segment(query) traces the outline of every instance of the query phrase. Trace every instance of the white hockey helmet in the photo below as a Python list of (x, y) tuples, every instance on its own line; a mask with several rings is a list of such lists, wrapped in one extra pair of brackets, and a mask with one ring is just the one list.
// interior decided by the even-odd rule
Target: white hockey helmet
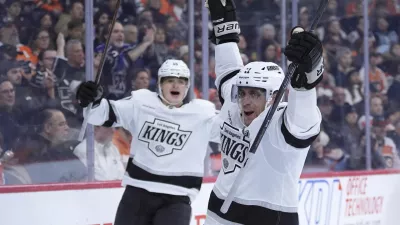
[(185, 98), (189, 89), (190, 83), (190, 71), (186, 63), (181, 60), (169, 59), (168, 58), (161, 66), (158, 71), (158, 86), (159, 96), (167, 103), (172, 105), (171, 103), (166, 100), (162, 94), (161, 85), (161, 79), (164, 78), (168, 77), (185, 78), (188, 80), (188, 84), (185, 92), (184, 97)]
[(260, 88), (265, 90), (266, 96), (268, 102), (276, 90), (277, 92), (284, 79), (284, 73), (281, 67), (274, 63), (270, 62), (261, 62), (257, 61), (249, 63), (243, 68), (239, 72), (236, 79), (236, 83), (232, 89), (231, 98), (234, 102), (238, 102), (238, 87), (251, 87)]

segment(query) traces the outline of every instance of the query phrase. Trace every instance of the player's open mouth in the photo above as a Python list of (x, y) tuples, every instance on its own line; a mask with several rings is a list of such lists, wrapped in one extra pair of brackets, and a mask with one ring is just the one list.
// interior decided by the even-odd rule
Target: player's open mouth
[(176, 91), (171, 91), (171, 93), (170, 91), (171, 95), (176, 97), (179, 96), (180, 92)]
[(245, 116), (251, 116), (254, 112), (255, 111), (244, 111)]

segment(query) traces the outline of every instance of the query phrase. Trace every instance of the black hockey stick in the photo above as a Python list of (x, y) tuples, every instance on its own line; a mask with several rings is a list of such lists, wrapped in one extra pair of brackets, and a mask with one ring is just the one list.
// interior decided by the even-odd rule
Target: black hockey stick
[[(108, 34), (104, 50), (103, 51), (100, 62), (99, 67), (96, 73), (95, 79), (95, 83), (98, 87), (99, 85), (105, 61), (108, 51), (111, 35), (117, 18), (119, 7), (120, 9), (120, 4), (121, 0), (117, 0), (115, 11), (113, 15), (113, 19), (112, 20), (110, 28), (109, 26)], [(78, 139), (80, 141), (82, 141), (86, 130), (88, 117), (93, 104), (91, 103), (87, 106), (89, 110), (84, 118), (84, 119), (80, 132)]]
[[(295, 71), (299, 65), (297, 63), (293, 63), (288, 67), (288, 72), (283, 81), (278, 91), (274, 101), (271, 107), (270, 107), (260, 128), (249, 151), (249, 152), (253, 154), (249, 154), (248, 159), (244, 161), (247, 165), (252, 157), (257, 150), (260, 143), (270, 123), (282, 97)], [(234, 196), (241, 181), (245, 173), (246, 166), (243, 166), (233, 184), (220, 210), (223, 214), (227, 212), (233, 200)], [(315, 16), (310, 27), (310, 32), (314, 31), (321, 18), (329, 0), (321, 0)]]

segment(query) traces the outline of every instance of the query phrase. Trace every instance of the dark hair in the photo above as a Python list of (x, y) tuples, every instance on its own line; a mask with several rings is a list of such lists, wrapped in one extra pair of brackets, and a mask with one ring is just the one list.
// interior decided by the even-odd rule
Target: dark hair
[(105, 14), (110, 18), (109, 14), (104, 10), (100, 10), (96, 12), (94, 16), (94, 23), (95, 25), (99, 25), (98, 22), (102, 15)]
[(8, 78), (4, 75), (6, 74), (0, 74), (0, 85), (5, 82), (7, 82), (7, 81), (11, 83), (12, 82), (8, 80)]
[(38, 133), (42, 132), (44, 130), (44, 126), (52, 117), (54, 112), (60, 111), (58, 109), (48, 108), (46, 108), (39, 112), (37, 116), (35, 118), (36, 131)]
[(132, 81), (133, 79), (134, 81), (137, 77), (139, 73), (144, 72), (148, 74), (150, 78), (151, 74), (150, 71), (148, 69), (142, 68), (140, 68), (133, 71)]
[(38, 56), (38, 60), (41, 61), (43, 61), (45, 52), (50, 51), (57, 51), (55, 49), (49, 48), (45, 50), (40, 52)]
[(69, 6), (69, 10), (67, 11), (72, 11), (73, 8), (76, 3), (80, 3), (80, 4), (84, 5), (83, 1), (79, 0), (75, 0), (71, 1), (71, 2)]
[(75, 20), (70, 20), (72, 21), (68, 22), (67, 26), (69, 31), (70, 30), (71, 30), (75, 28), (83, 28), (83, 23), (81, 21)]

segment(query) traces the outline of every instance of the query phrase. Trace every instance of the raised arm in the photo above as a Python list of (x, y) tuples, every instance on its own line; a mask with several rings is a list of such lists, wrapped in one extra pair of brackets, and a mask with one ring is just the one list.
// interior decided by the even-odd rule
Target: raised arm
[(220, 0), (213, 0), (206, 3), (206, 7), (209, 8), (210, 13), (213, 25), (213, 31), (210, 38), (211, 42), (215, 44), (215, 59), (216, 63), (215, 70), (217, 78), (216, 79), (215, 84), (218, 90), (221, 103), (223, 104), (225, 100), (230, 99), (231, 89), (230, 82), (243, 66), (243, 62), (237, 44), (239, 40), (240, 27), (236, 17), (236, 7), (233, 1), (224, 1), (224, 6)]
[(324, 69), (323, 64), (322, 49), (322, 45), (317, 36), (299, 27), (295, 27), (292, 31), (292, 35), (288, 45), (285, 49), (285, 54), (290, 61), (299, 65), (291, 80), (291, 84), (289, 88), (288, 103), (287, 107), (285, 111), (282, 126), (282, 132), (287, 143), (294, 147), (299, 148), (309, 147), (320, 132), (320, 124), (322, 119), (321, 114), (317, 106), (317, 96), (315, 87), (322, 79)]

